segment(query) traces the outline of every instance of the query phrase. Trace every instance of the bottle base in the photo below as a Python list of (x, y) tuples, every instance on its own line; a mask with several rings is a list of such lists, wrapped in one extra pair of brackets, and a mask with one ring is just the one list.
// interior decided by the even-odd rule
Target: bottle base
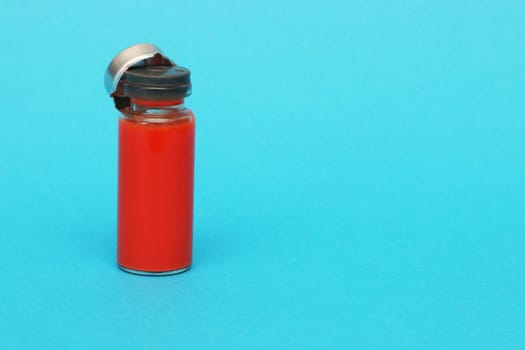
[(119, 264), (119, 268), (123, 271), (129, 273), (137, 275), (146, 276), (166, 276), (178, 274), (182, 273), (190, 269), (191, 265), (179, 269), (164, 271), (146, 271), (133, 269), (125, 267)]

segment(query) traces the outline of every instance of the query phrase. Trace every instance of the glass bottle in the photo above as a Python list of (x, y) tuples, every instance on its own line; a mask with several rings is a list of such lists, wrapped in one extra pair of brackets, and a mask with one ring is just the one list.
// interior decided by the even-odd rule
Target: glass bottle
[(190, 73), (188, 69), (178, 66), (155, 65), (130, 68), (123, 73), (120, 82), (117, 106), (121, 113), (119, 120), (119, 135), (117, 249), (117, 258), (119, 266), (122, 270), (136, 274), (151, 275), (165, 275), (183, 272), (190, 268), (192, 261), (194, 154), (195, 118), (191, 110), (185, 107), (184, 100), (191, 92)]

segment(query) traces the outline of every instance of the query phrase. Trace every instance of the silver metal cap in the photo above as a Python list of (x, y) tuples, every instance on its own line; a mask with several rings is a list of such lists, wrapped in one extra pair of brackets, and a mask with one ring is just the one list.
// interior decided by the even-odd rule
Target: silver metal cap
[(175, 64), (172, 60), (163, 54), (159, 48), (151, 44), (143, 43), (131, 46), (120, 52), (110, 63), (106, 71), (104, 81), (106, 90), (111, 96), (119, 90), (119, 84), (123, 74), (131, 67), (146, 66), (155, 65), (174, 66)]

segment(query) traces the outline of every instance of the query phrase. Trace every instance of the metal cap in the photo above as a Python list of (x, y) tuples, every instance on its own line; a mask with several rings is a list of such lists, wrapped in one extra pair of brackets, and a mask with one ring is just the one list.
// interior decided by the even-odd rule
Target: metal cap
[(159, 48), (151, 44), (144, 43), (142, 44), (137, 44), (129, 47), (120, 52), (110, 63), (105, 74), (105, 87), (108, 93), (112, 96), (119, 90), (119, 84), (123, 75), (128, 69), (132, 67), (153, 66), (157, 65), (168, 66), (174, 66), (175, 64), (172, 60), (163, 54)]

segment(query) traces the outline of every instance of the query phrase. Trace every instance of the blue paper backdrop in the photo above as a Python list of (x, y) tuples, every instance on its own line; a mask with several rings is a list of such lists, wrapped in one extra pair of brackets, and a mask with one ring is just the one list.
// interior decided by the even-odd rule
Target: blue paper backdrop
[[(0, 1), (0, 349), (9, 349), (502, 349), (525, 349), (525, 138), (524, 87), (525, 75), (525, 3), (521, 1), (271, 1)], [(187, 101), (198, 117), (196, 174), (194, 267), (189, 273), (165, 278), (138, 277), (118, 271), (115, 261), (117, 114), (103, 87), (102, 77), (109, 60), (124, 47), (137, 42), (153, 42), (193, 72), (194, 95)]]

